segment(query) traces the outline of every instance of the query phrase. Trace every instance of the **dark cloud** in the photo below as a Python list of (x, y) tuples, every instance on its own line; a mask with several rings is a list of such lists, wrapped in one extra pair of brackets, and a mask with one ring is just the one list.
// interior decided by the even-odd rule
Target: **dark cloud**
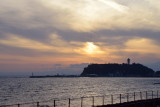
[(121, 30), (115, 29), (117, 30), (101, 30), (97, 32), (94, 33), (98, 35), (101, 35), (110, 37), (114, 36), (112, 37), (117, 36), (122, 36), (128, 38), (132, 38), (136, 36), (139, 37), (149, 38), (154, 39), (154, 38), (159, 39), (160, 39), (160, 32), (159, 31), (155, 31), (146, 29), (147, 30), (143, 29), (141, 29), (133, 30), (135, 29), (131, 30)]

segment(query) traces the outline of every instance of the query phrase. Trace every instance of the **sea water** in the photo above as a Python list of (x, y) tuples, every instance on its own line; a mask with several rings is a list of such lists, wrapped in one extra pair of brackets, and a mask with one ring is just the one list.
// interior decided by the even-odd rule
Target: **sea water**
[[(77, 77), (73, 78), (0, 78), (0, 105), (16, 104), (20, 103), (33, 102), (39, 102), (51, 100), (53, 104), (52, 98), (53, 99), (55, 99), (59, 100), (71, 98), (71, 99), (84, 97), (95, 96), (111, 95), (112, 94), (126, 93), (153, 90), (159, 90), (160, 88), (160, 84), (154, 84), (156, 83), (160, 83), (160, 78), (111, 78), (105, 77), (107, 78), (89, 77)], [(76, 107), (77, 103), (76, 105), (73, 105)], [(78, 104), (80, 105), (79, 101)]]

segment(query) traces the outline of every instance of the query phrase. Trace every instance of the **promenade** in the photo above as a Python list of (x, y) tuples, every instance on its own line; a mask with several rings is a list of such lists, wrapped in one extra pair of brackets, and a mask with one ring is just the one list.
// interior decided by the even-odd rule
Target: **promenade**
[(111, 104), (107, 105), (97, 106), (95, 107), (160, 107), (160, 98), (155, 98), (153, 99), (143, 100), (135, 101), (127, 102), (116, 104)]

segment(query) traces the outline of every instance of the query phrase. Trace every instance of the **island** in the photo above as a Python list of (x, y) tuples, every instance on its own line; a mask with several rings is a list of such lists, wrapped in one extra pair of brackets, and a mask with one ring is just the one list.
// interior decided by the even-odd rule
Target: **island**
[(115, 63), (101, 64), (91, 64), (87, 66), (89, 67), (84, 68), (83, 72), (81, 74), (82, 77), (153, 77), (155, 76), (155, 72), (152, 69), (145, 66), (141, 64), (136, 63), (130, 64), (129, 60), (128, 59), (128, 63), (119, 64)]
[(131, 65), (131, 60), (128, 58), (126, 63), (119, 64), (117, 63), (100, 64), (90, 64), (86, 67), (84, 68), (83, 72), (79, 75), (58, 75), (60, 74), (54, 75), (38, 76), (34, 76), (32, 72), (32, 76), (29, 77), (32, 78), (42, 78), (59, 77), (160, 77), (160, 71), (156, 71), (156, 72), (150, 68), (138, 63), (132, 63)]

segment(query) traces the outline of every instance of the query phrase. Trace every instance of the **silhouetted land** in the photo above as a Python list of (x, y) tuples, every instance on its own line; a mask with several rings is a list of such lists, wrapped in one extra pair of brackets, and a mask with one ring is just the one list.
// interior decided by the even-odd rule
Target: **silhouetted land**
[(156, 71), (158, 72), (155, 72), (155, 76), (158, 77), (160, 77), (160, 71)]
[(59, 77), (79, 77), (81, 76), (73, 75), (48, 75), (44, 76), (30, 76), (30, 78), (51, 78), (56, 77), (54, 78)]
[[(83, 72), (82, 72), (81, 76), (86, 77), (154, 77), (156, 73), (151, 69), (141, 64), (138, 64), (135, 63), (131, 64), (91, 64), (87, 66), (89, 67), (84, 68)], [(160, 74), (160, 72), (157, 73)]]
[(82, 71), (81, 75), (54, 75), (38, 76), (30, 76), (30, 78), (42, 78), (59, 77), (160, 77), (160, 71), (155, 72), (155, 71), (152, 70), (152, 69), (145, 66), (141, 64), (135, 64), (137, 63), (129, 64), (124, 64), (126, 63), (120, 64), (115, 63), (111, 64), (110, 63), (108, 64), (91, 64), (87, 66), (89, 67), (84, 68), (83, 73)]

